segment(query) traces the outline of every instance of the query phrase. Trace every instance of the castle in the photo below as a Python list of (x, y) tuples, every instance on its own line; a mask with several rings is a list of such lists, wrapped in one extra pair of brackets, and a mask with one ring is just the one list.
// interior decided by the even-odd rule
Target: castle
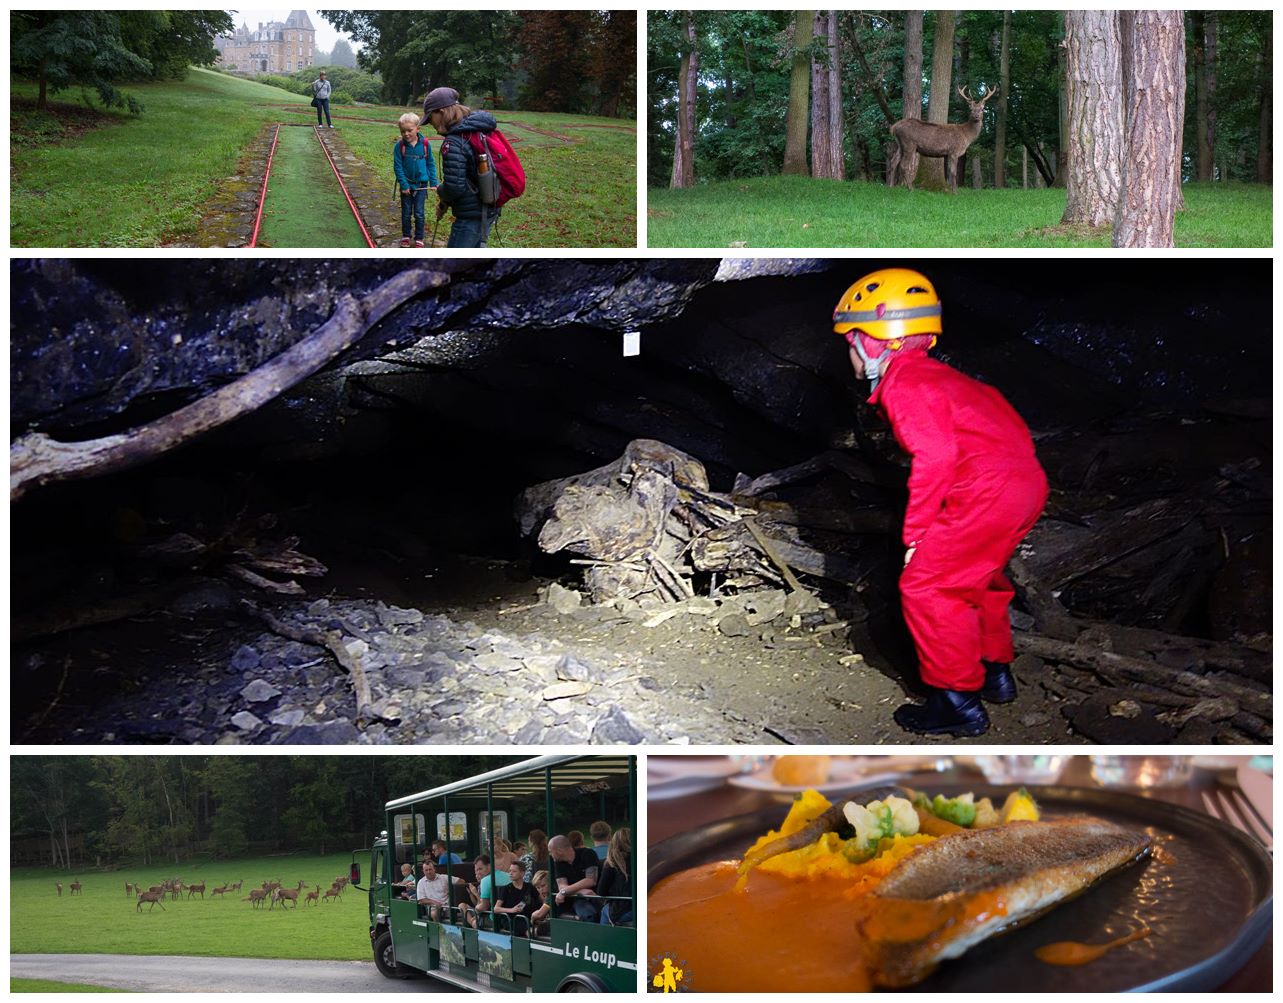
[(218, 65), (235, 73), (250, 75), (264, 73), (289, 74), (313, 64), (315, 51), (315, 30), (305, 10), (291, 11), (284, 22), (259, 23), (258, 28), (252, 31), (245, 23), (231, 35), (216, 38), (213, 43), (220, 54)]

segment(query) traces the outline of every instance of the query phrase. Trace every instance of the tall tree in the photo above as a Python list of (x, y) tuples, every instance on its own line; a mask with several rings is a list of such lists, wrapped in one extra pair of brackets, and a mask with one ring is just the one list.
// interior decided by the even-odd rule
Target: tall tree
[(595, 113), (608, 117), (635, 118), (636, 90), (636, 60), (626, 57), (636, 48), (637, 12), (630, 10), (605, 10), (594, 12), (599, 22), (592, 51), (591, 72), (598, 89)]
[(812, 62), (812, 84), (811, 161), (813, 177), (842, 180), (845, 176), (843, 155), (844, 143), (838, 14), (836, 10), (817, 12), (815, 20), (815, 35), (821, 45)]
[(1112, 224), (1118, 208), (1123, 159), (1123, 86), (1118, 11), (1069, 10), (1065, 14), (1066, 64), (1070, 143), (1066, 207), (1061, 223), (1098, 227)]
[(1214, 11), (1205, 12), (1193, 11), (1191, 16), (1194, 35), (1196, 78), (1196, 113), (1197, 181), (1210, 181), (1214, 179), (1214, 166), (1216, 151), (1216, 98), (1217, 76), (1216, 61), (1218, 14)]
[(1006, 151), (1007, 117), (1010, 83), (1010, 28), (1011, 12), (1004, 9), (1003, 14), (999, 52), (999, 92), (996, 109), (994, 160), (994, 188), (1006, 188), (1006, 169), (1005, 165)]
[(143, 78), (151, 73), (153, 64), (128, 48), (123, 38), (120, 13), (107, 11), (12, 11), (10, 15), (11, 29), (10, 62), (12, 72), (36, 79), (38, 83), (37, 111), (47, 111), (47, 96), (77, 85), (95, 89), (105, 107), (128, 107), (132, 113), (140, 113), (143, 107), (135, 98), (119, 91), (115, 85), (121, 80)]
[(786, 138), (782, 174), (808, 174), (806, 147), (808, 122), (811, 56), (810, 51), (814, 35), (815, 10), (799, 10), (795, 14), (789, 96), (785, 125)]
[(1265, 18), (1265, 44), (1259, 60), (1262, 82), (1260, 87), (1258, 141), (1256, 165), (1256, 181), (1269, 185), (1272, 181), (1272, 15)]
[[(923, 16), (922, 10), (911, 10), (905, 12), (903, 90), (903, 118), (921, 120), (922, 112)], [(899, 168), (906, 185), (917, 176), (919, 159), (916, 149)], [(896, 179), (890, 177), (889, 182), (895, 183)]]
[(1179, 170), (1182, 147), (1185, 83), (1185, 36), (1182, 11), (1142, 11), (1121, 11), (1120, 16), (1126, 152), (1124, 159), (1123, 180), (1113, 236), (1114, 247), (1174, 247), (1173, 228), (1180, 190)]
[(699, 73), (699, 52), (697, 31), (694, 11), (686, 11), (681, 60), (678, 76), (678, 106), (673, 164), (670, 188), (686, 188), (694, 185), (694, 145), (697, 89)]
[(339, 38), (336, 42), (332, 51), (327, 58), (328, 65), (349, 68), (357, 68), (356, 55), (347, 40)]
[[(952, 86), (952, 72), (956, 19), (956, 13), (950, 10), (936, 11), (935, 35), (927, 116), (928, 123), (947, 124)], [(945, 159), (936, 157), (921, 158), (916, 184), (920, 187), (936, 191), (945, 191)]]

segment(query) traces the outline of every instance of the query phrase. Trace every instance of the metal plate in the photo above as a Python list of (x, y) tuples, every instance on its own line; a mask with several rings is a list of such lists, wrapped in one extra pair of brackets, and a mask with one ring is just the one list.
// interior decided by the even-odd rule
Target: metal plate
[[(1265, 941), (1272, 923), (1272, 860), (1259, 842), (1211, 817), (1177, 805), (1124, 793), (1083, 788), (1030, 786), (1046, 817), (1085, 813), (1152, 834), (1161, 850), (1152, 858), (1121, 871), (1029, 925), (984, 942), (959, 960), (948, 962), (914, 989), (939, 992), (1054, 991), (1198, 991), (1215, 989), (1237, 971)], [(648, 848), (648, 887), (669, 874), (709, 861), (739, 857), (747, 845), (783, 819), (784, 808), (774, 806), (685, 832)], [(1154, 934), (1080, 967), (1052, 967), (1036, 960), (1035, 948), (1061, 940), (1099, 943), (1140, 927), (1148, 924)], [(930, 792), (951, 795), (970, 789), (999, 803), (1013, 787), (930, 785)], [(861, 801), (891, 792), (881, 788), (859, 792)]]

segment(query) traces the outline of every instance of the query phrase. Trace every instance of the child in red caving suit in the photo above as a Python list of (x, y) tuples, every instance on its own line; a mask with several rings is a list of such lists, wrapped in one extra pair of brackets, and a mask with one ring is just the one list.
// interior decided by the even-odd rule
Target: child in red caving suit
[(1028, 427), (999, 392), (927, 356), (942, 330), (940, 301), (930, 281), (913, 270), (894, 268), (870, 273), (846, 290), (833, 314), (834, 331), (846, 337), (856, 378), (872, 380), (870, 400), (888, 421), (897, 440), (912, 458), (903, 531), (905, 563), (900, 582), (903, 614), (915, 644), (922, 680), (929, 690), (925, 705), (905, 704), (893, 716), (904, 729), (919, 734), (981, 735), (990, 725), (983, 701), (1006, 703), (1015, 699), (1015, 683), (1009, 668), (1014, 654), (1008, 608), (1015, 591), (1002, 571), (1017, 546), (1039, 518), (1048, 495), (1047, 479), (1037, 460)]

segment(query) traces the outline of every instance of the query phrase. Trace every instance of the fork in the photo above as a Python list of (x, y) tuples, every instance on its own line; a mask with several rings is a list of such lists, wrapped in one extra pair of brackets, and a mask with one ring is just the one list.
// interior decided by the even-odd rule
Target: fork
[(1202, 792), (1202, 800), (1209, 814), (1239, 829), (1256, 839), (1272, 854), (1272, 829), (1260, 815), (1240, 789), (1236, 787), (1216, 787), (1211, 790)]

